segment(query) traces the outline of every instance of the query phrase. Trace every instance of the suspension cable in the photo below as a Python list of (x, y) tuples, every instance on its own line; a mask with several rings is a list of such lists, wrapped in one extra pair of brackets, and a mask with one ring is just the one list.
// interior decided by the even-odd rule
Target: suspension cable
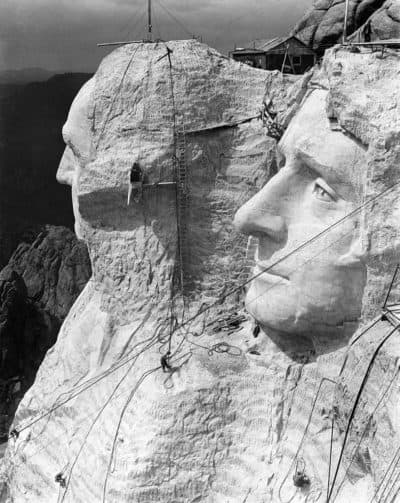
[(337, 489), (336, 495), (332, 501), (334, 503), (344, 483), (348, 473), (357, 454), (362, 441), (367, 433), (370, 419), (371, 419), (378, 409), (388, 393), (400, 371), (399, 367), (394, 374), (384, 392), (381, 396), (374, 409), (369, 415), (369, 419), (363, 431), (357, 444), (353, 449), (349, 464), (343, 476), (342, 480)]
[(345, 434), (340, 452), (338, 461), (336, 467), (327, 503), (329, 503), (332, 497), (335, 484), (337, 478), (341, 463), (345, 448), (351, 425), (355, 415), (361, 396), (370, 374), (371, 370), (380, 351), (383, 346), (396, 331), (398, 331), (400, 324), (395, 327), (384, 337), (375, 350), (370, 361), (362, 381), (354, 402), (349, 418), (346, 429)]
[[(306, 426), (296, 452), (295, 456), (294, 456), (287, 472), (281, 483), (278, 491), (278, 495), (281, 502), (283, 501), (281, 495), (282, 489), (293, 467), (297, 461), (299, 454), (307, 434), (311, 421), (313, 414), (322, 386), (325, 381), (332, 383), (336, 385), (336, 381), (326, 377), (323, 377), (320, 382), (312, 404), (311, 410), (308, 418)], [(287, 503), (293, 499), (292, 497), (284, 503)]]
[[(373, 502), (377, 495), (379, 491), (383, 485), (385, 481), (386, 476), (388, 475), (389, 471), (393, 472), (400, 460), (400, 446), (396, 451), (383, 475), (383, 476), (371, 499), (368, 503), (373, 503)], [(383, 489), (382, 493), (382, 497), (390, 480), (391, 475), (389, 475), (389, 478)], [(398, 458), (396, 462), (395, 463), (396, 458)], [(392, 467), (393, 464), (393, 469)]]
[(335, 228), (356, 215), (364, 208), (368, 206), (391, 191), (400, 184), (400, 180), (371, 198), (331, 225), (326, 228), (322, 231), (292, 250), (269, 266), (263, 269), (258, 273), (231, 290), (219, 298), (218, 300), (211, 304), (206, 306), (198, 313), (197, 313), (182, 323), (179, 328), (188, 324), (200, 315), (214, 307), (218, 304), (223, 302), (227, 298), (240, 290), (251, 282), (272, 269), (277, 265), (283, 262), (330, 232)]
[[(175, 332), (183, 328), (216, 305), (223, 302), (229, 296), (239, 291), (245, 286), (265, 272), (266, 272), (304, 248), (323, 236), (348, 219), (352, 217), (362, 209), (395, 188), (400, 182), (397, 182), (377, 195), (370, 199), (348, 214), (315, 236), (303, 243), (283, 257), (274, 262), (274, 263), (244, 282), (238, 287), (234, 287), (231, 291), (225, 294), (214, 303), (204, 306), (204, 305), (193, 315), (186, 320), (176, 325), (174, 332)], [(22, 431), (28, 428), (40, 420), (67, 403), (71, 399), (78, 395), (75, 395), (71, 398), (67, 399), (64, 401), (40, 416), (18, 431)], [(111, 373), (113, 372), (130, 361), (129, 357), (125, 362), (115, 364), (115, 366), (106, 371)], [(100, 375), (98, 381), (105, 377)]]
[(187, 34), (192, 38), (193, 34), (193, 32), (191, 33), (182, 22), (177, 19), (170, 11), (160, 0), (156, 0), (156, 1), (168, 16), (180, 26), (184, 31)]

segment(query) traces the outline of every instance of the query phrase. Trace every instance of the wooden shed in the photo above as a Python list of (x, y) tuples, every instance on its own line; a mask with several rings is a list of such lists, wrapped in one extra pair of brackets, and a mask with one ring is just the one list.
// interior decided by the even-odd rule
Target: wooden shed
[(230, 56), (237, 61), (249, 64), (257, 68), (262, 68), (268, 70), (278, 70), (284, 73), (301, 74), (305, 72), (315, 64), (317, 57), (316, 52), (294, 36), (282, 38), (276, 38), (269, 40), (254, 40), (252, 48), (240, 48), (230, 52)]

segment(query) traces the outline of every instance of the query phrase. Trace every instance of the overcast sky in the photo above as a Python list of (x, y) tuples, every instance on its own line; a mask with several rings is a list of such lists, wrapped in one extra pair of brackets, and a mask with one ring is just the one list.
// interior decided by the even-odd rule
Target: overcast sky
[[(39, 67), (56, 71), (93, 71), (107, 51), (96, 47), (97, 42), (129, 40), (143, 37), (146, 23), (147, 0), (0, 0), (0, 70), (28, 67)], [(203, 41), (225, 53), (232, 49), (234, 44), (243, 45), (248, 41), (257, 38), (270, 38), (287, 33), (302, 15), (312, 4), (312, 0), (153, 0), (154, 29), (157, 36), (166, 40), (188, 38), (192, 35), (203, 36)]]

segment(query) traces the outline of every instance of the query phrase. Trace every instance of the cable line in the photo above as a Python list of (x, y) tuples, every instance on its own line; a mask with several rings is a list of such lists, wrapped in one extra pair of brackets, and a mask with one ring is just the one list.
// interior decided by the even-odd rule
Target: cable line
[[(137, 17), (137, 15), (140, 11), (142, 9), (138, 8), (130, 18), (126, 24), (125, 22), (124, 28), (120, 30), (120, 32), (122, 40), (126, 39), (131, 32), (133, 36), (137, 28), (142, 22), (146, 16), (147, 14), (147, 9), (144, 10), (140, 16), (141, 17)], [(131, 26), (130, 26), (132, 22), (135, 18), (137, 18), (135, 23)]]
[[(391, 496), (390, 495), (400, 476), (400, 471), (395, 477), (385, 497), (384, 496), (385, 493), (387, 488), (388, 487), (390, 482), (390, 477), (388, 480), (382, 492), (381, 498), (379, 499), (379, 503), (386, 503), (387, 499)], [(395, 470), (400, 460), (399, 458), (394, 465), (392, 469), (392, 474)], [(394, 497), (390, 503), (395, 503)], [(394, 496), (395, 498), (398, 493), (398, 491), (397, 490)]]
[[(96, 416), (95, 420), (91, 427), (92, 428), (109, 402), (118, 398), (124, 395), (129, 392), (130, 394), (132, 390), (126, 390), (114, 396), (114, 392), (110, 395), (105, 404), (93, 413), (89, 414), (85, 416), (79, 421), (80, 425), (76, 428), (75, 433), (83, 426), (83, 422)], [(13, 466), (21, 466), (26, 464), (26, 460), (30, 459), (48, 447), (56, 442), (61, 438), (65, 438), (65, 433), (63, 433), (53, 438), (51, 442), (38, 449), (32, 454), (30, 456), (24, 457), (24, 461), (19, 464)], [(172, 356), (175, 357), (179, 352), (179, 347), (174, 352)], [(177, 357), (177, 360), (181, 360), (183, 358), (187, 356), (187, 354)], [(121, 380), (121, 384), (124, 379), (129, 372), (129, 369), (128, 371)], [(141, 353), (135, 356), (135, 362), (137, 359)], [(44, 433), (42, 433), (37, 436), (39, 437)], [(183, 364), (187, 361), (185, 360)]]
[(400, 324), (395, 327), (384, 337), (375, 350), (366, 371), (353, 405), (349, 418), (346, 429), (344, 438), (340, 452), (338, 461), (336, 467), (335, 473), (333, 479), (327, 503), (329, 503), (332, 496), (335, 484), (344, 452), (351, 425), (355, 415), (362, 393), (370, 374), (370, 372), (380, 351), (383, 346), (396, 331), (398, 331)]
[[(250, 278), (237, 287), (235, 287), (229, 292), (225, 294), (215, 302), (200, 308), (196, 313), (181, 323), (176, 325), (173, 333), (183, 328), (200, 316), (208, 311), (213, 307), (223, 302), (229, 296), (239, 291), (245, 286), (265, 272), (266, 272), (304, 248), (323, 236), (342, 223), (356, 214), (362, 209), (395, 188), (400, 182), (397, 182), (387, 189), (378, 194), (321, 232), (310, 239), (303, 243), (283, 257), (254, 276)], [(129, 362), (133, 358), (129, 358), (124, 362), (117, 362), (115, 366), (111, 366), (103, 375), (100, 375), (96, 381), (83, 390), (78, 392), (72, 396), (32, 421), (26, 426), (20, 429), (17, 428), (17, 432), (23, 431), (64, 405), (81, 393), (107, 376), (106, 372), (112, 373)], [(268, 291), (277, 285), (274, 285), (266, 290)], [(187, 339), (192, 345), (194, 343)], [(260, 296), (265, 294), (264, 291)]]
[[(394, 455), (381, 480), (381, 481), (376, 489), (374, 494), (370, 500), (369, 503), (373, 503), (380, 489), (384, 483), (385, 479), (389, 472), (389, 471), (393, 472), (400, 460), (400, 446), (396, 451)], [(382, 497), (386, 489), (386, 488), (390, 480), (391, 475), (390, 475), (388, 480), (382, 491)], [(395, 464), (395, 461), (398, 456), (398, 458)], [(392, 469), (393, 462), (394, 464), (393, 468)]]
[[(84, 388), (79, 390), (74, 394), (70, 396), (30, 422), (26, 425), (16, 428), (18, 434), (27, 429), (32, 427), (35, 424), (58, 409), (66, 404), (73, 399), (105, 378), (108, 377), (117, 370), (129, 363), (132, 359), (136, 358), (146, 350), (153, 346), (157, 342), (157, 338), (153, 337), (144, 342), (151, 342), (145, 349), (140, 351), (137, 355), (132, 356), (125, 361), (119, 362), (105, 371), (105, 372), (96, 377), (94, 381), (89, 382)], [(11, 435), (8, 437), (11, 438)]]
[(191, 31), (187, 29), (185, 25), (174, 16), (167, 7), (163, 5), (160, 0), (156, 0), (156, 1), (160, 6), (172, 20), (176, 22), (190, 37), (191, 39), (193, 36), (193, 32), (189, 32)]
[[(288, 476), (298, 459), (299, 455), (301, 449), (305, 439), (308, 432), (309, 427), (311, 423), (312, 416), (322, 387), (325, 381), (332, 383), (336, 385), (336, 381), (326, 377), (323, 377), (320, 382), (312, 404), (311, 410), (308, 418), (306, 426), (299, 444), (295, 455), (292, 461), (286, 474), (281, 483), (278, 491), (278, 495), (281, 502), (283, 501), (281, 495), (282, 489), (287, 480)], [(291, 497), (283, 503), (288, 503), (292, 500), (294, 496)]]
[(400, 180), (389, 187), (371, 198), (331, 225), (322, 231), (306, 241), (279, 259), (269, 266), (261, 270), (261, 271), (227, 293), (222, 296), (216, 301), (210, 305), (204, 307), (202, 311), (194, 315), (182, 323), (179, 328), (186, 325), (202, 314), (218, 304), (223, 302), (225, 299), (241, 290), (245, 286), (262, 275), (300, 251), (321, 238), (338, 226), (359, 213), (362, 209), (371, 204), (391, 191), (400, 184)]
[(104, 483), (103, 490), (102, 502), (105, 503), (106, 499), (107, 487), (108, 479), (114, 455), (115, 451), (115, 446), (118, 435), (123, 418), (128, 407), (132, 399), (136, 393), (140, 386), (148, 376), (152, 374), (162, 367), (158, 366), (154, 368), (145, 372), (137, 382), (135, 386), (131, 392), (120, 414), (120, 416), (114, 436), (113, 441), (111, 453), (109, 458), (109, 462), (107, 468), (106, 475)]
[(334, 415), (332, 412), (331, 425), (330, 448), (329, 453), (329, 455), (328, 474), (327, 485), (327, 502), (329, 498), (330, 483), (331, 471), (332, 464), (333, 444), (334, 423)]
[(136, 358), (114, 388), (112, 392), (107, 399), (103, 405), (97, 413), (95, 418), (85, 436), (83, 440), (69, 472), (68, 477), (66, 481), (66, 488), (61, 500), (61, 503), (64, 501), (72, 476), (73, 470), (86, 443), (88, 437), (103, 412), (107, 406), (111, 401), (114, 395), (119, 388), (122, 384), (136, 362), (137, 358)]
[(97, 141), (96, 144), (96, 151), (99, 146), (106, 127), (110, 118), (113, 107), (118, 96), (120, 92), (124, 81), (130, 67), (139, 48), (141, 44), (137, 44), (135, 48), (134, 48), (123, 73), (120, 81), (109, 108)]
[(346, 470), (342, 480), (338, 487), (335, 498), (331, 501), (335, 501), (344, 483), (348, 473), (357, 454), (362, 441), (367, 433), (369, 425), (369, 422), (380, 406), (395, 380), (399, 373), (400, 369), (399, 367), (394, 374), (384, 392), (373, 410), (369, 415), (369, 419), (356, 446), (353, 449), (349, 464)]

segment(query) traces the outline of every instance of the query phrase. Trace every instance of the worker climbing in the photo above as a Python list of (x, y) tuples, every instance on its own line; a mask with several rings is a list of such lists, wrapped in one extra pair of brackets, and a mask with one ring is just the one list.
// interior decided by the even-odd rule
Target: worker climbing
[(166, 354), (161, 357), (160, 361), (163, 372), (167, 372), (171, 373), (174, 369), (173, 368), (170, 364), (170, 360), (171, 354), (169, 350)]
[(130, 171), (130, 180), (128, 192), (127, 205), (129, 206), (132, 195), (133, 193), (134, 202), (139, 203), (143, 196), (143, 188), (144, 174), (142, 169), (137, 161), (135, 161)]

